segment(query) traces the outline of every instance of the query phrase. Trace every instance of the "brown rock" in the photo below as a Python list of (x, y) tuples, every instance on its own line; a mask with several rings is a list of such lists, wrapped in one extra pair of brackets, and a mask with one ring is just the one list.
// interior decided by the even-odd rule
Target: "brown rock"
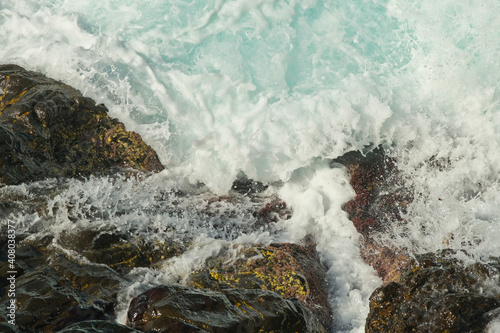
[(326, 281), (326, 268), (321, 262), (314, 245), (309, 242), (306, 246), (289, 243), (279, 243), (264, 247), (254, 247), (245, 249), (242, 257), (234, 262), (230, 262), (223, 256), (209, 262), (207, 270), (199, 271), (191, 276), (188, 285), (198, 288), (203, 288), (222, 291), (226, 288), (249, 289), (260, 289), (274, 291), (284, 298), (296, 298), (312, 311), (326, 329), (332, 325), (332, 311), (329, 305), (326, 292), (328, 288)]
[[(257, 289), (225, 289), (218, 291), (192, 288), (174, 285), (168, 285), (151, 289), (133, 299), (129, 308), (127, 323), (130, 326), (144, 331), (171, 332), (165, 328), (174, 326), (188, 332), (209, 332), (220, 333), (239, 332), (243, 333), (272, 332), (302, 332), (306, 333), (325, 332), (309, 310), (303, 306), (297, 299), (284, 299), (274, 292)], [(182, 332), (175, 328), (174, 332)]]
[(382, 279), (384, 284), (397, 280), (409, 260), (409, 255), (405, 249), (392, 248), (377, 243), (374, 238), (376, 234), (386, 231), (393, 222), (404, 223), (402, 216), (406, 211), (406, 207), (413, 201), (411, 191), (402, 184), (402, 176), (397, 169), (395, 161), (387, 156), (380, 147), (364, 155), (359, 152), (351, 152), (333, 161), (345, 165), (350, 176), (350, 183), (356, 194), (352, 200), (344, 204), (343, 208), (359, 233), (365, 237), (361, 249), (361, 254), (364, 260), (374, 268)]
[(392, 282), (375, 290), (370, 299), (370, 312), (367, 318), (366, 333), (385, 332), (389, 333), (418, 332), (447, 332), (451, 333), (472, 332), (484, 332), (486, 326), (492, 318), (489, 312), (500, 307), (497, 278), (500, 266), (498, 261), (468, 265), (453, 257), (455, 251), (442, 251), (417, 256), (407, 267), (401, 276), (399, 283)]
[(16, 65), (0, 65), (0, 183), (13, 184), (53, 177), (64, 177), (87, 176), (93, 174), (106, 174), (116, 168), (130, 168), (142, 171), (159, 171), (163, 168), (156, 154), (140, 137), (137, 133), (126, 131), (123, 124), (108, 116), (106, 107), (102, 104), (98, 105), (90, 98), (83, 97), (79, 91), (63, 83), (46, 77), (42, 74), (28, 71)]

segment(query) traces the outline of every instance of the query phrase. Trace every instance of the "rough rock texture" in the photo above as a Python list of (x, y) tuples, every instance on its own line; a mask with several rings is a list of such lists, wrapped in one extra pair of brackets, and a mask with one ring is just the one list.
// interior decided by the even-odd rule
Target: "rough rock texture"
[(261, 225), (265, 225), (272, 222), (276, 222), (280, 220), (287, 220), (291, 218), (292, 214), (292, 209), (287, 206), (286, 202), (285, 202), (278, 198), (275, 198), (268, 203), (261, 209), (253, 213), (254, 216), (258, 218), (257, 224)]
[(99, 320), (88, 320), (71, 325), (60, 331), (57, 332), (62, 333), (137, 333), (142, 332), (126, 326), (121, 325), (117, 323)]
[[(129, 272), (138, 267), (157, 268), (164, 260), (183, 253), (185, 245), (170, 240), (152, 241), (125, 230), (121, 232), (100, 224), (98, 228), (88, 229), (75, 224), (75, 228), (69, 228), (53, 235), (26, 238), (24, 234), (17, 234), (16, 265), (16, 296), (17, 300), (16, 321), (21, 332), (53, 332), (73, 327), (79, 330), (93, 332), (103, 328), (106, 322), (112, 323), (116, 318), (115, 312), (117, 297), (120, 288), (131, 284)], [(210, 292), (218, 293), (231, 304), (231, 311), (247, 311), (247, 306), (257, 309), (236, 325), (247, 331), (257, 327), (271, 331), (279, 324), (283, 331), (320, 332), (331, 324), (331, 312), (325, 292), (328, 288), (325, 281), (326, 268), (322, 265), (311, 241), (304, 246), (292, 244), (274, 244), (268, 247), (238, 247), (245, 256), (232, 265), (228, 265), (228, 257), (223, 255), (211, 259), (206, 270), (193, 275), (190, 283), (204, 289), (187, 289), (203, 293)], [(254, 220), (271, 220), (286, 208), (283, 202), (262, 200), (250, 208), (249, 217), (255, 209)], [(4, 277), (8, 271), (7, 252), (7, 239), (5, 232), (0, 235), (0, 295), (5, 296), (8, 282)], [(196, 332), (211, 331), (206, 327), (198, 326), (188, 321), (168, 321), (167, 332)], [(26, 207), (44, 216), (47, 204), (36, 201)], [(226, 223), (236, 214), (225, 210), (216, 211), (221, 217), (219, 223)], [(0, 322), (7, 320), (6, 306), (8, 298), (4, 297), (0, 311)], [(146, 324), (157, 328), (166, 318)], [(212, 204), (216, 205), (226, 198), (216, 197)], [(15, 199), (8, 196), (15, 204), (12, 209), (20, 209)], [(190, 309), (183, 314), (188, 320), (192, 314)], [(104, 322), (98, 326), (89, 323), (96, 320)], [(227, 253), (234, 253), (233, 248), (228, 248)], [(28, 199), (20, 197), (21, 202)], [(96, 226), (90, 222), (89, 227)], [(215, 308), (214, 316), (218, 315)]]
[(284, 299), (273, 292), (257, 289), (225, 289), (220, 292), (204, 289), (198, 289), (174, 285), (167, 285), (151, 289), (133, 299), (128, 312), (128, 325), (144, 331), (165, 332), (242, 332), (302, 332), (306, 333), (325, 332), (312, 313), (296, 299)]
[(295, 297), (313, 312), (326, 329), (332, 325), (332, 312), (325, 291), (329, 288), (326, 284), (326, 267), (322, 264), (313, 244), (306, 246), (288, 243), (277, 243), (264, 248), (260, 247), (245, 248), (243, 257), (235, 261), (231, 261), (222, 256), (209, 263), (207, 270), (199, 271), (191, 276), (188, 285), (195, 287), (221, 291), (228, 288), (245, 289), (260, 289), (274, 291), (284, 298)]
[(466, 264), (454, 257), (455, 252), (448, 250), (435, 253), (430, 253), (416, 256), (416, 260), (409, 264), (401, 276), (399, 284), (394, 282), (375, 290), (370, 299), (370, 311), (366, 324), (366, 332), (371, 333), (389, 332), (393, 333), (406, 332), (446, 332), (450, 333), (475, 332), (484, 332), (486, 326), (495, 314), (491, 311), (500, 307), (500, 292), (498, 278), (500, 271), (500, 263), (497, 259), (489, 263)]
[(384, 285), (390, 282), (395, 282), (399, 281), (401, 273), (410, 261), (410, 256), (406, 249), (402, 249), (386, 246), (379, 244), (374, 240), (370, 238), (365, 238), (362, 243), (361, 251), (361, 256), (365, 262), (371, 265), (376, 270), (379, 277), (381, 278)]
[(66, 231), (61, 234), (58, 241), (65, 249), (73, 250), (94, 263), (105, 264), (120, 273), (127, 273), (132, 269), (138, 267), (156, 267), (156, 264), (164, 260), (181, 254), (184, 250), (180, 245), (173, 241), (167, 240), (162, 243), (157, 242), (155, 243), (148, 242), (139, 237), (133, 237), (109, 231), (97, 231), (89, 229), (75, 232)]
[[(72, 198), (53, 199), (70, 187), (72, 182), (66, 177), (85, 177), (91, 175), (110, 175), (122, 169), (157, 172), (163, 169), (155, 152), (135, 133), (126, 131), (122, 123), (108, 116), (106, 108), (65, 84), (14, 65), (0, 65), (0, 218), (11, 219), (21, 213), (34, 219), (29, 226), (23, 226), (16, 235), (16, 330), (1, 323), (7, 320), (6, 304), (9, 282), (5, 277), (10, 268), (7, 259), (7, 233), (0, 229), (0, 294), (3, 298), (0, 310), (0, 329), (23, 332), (133, 332), (137, 331), (115, 323), (117, 295), (121, 287), (131, 285), (135, 268), (157, 268), (163, 260), (181, 254), (190, 241), (188, 235), (183, 245), (165, 238), (154, 243), (132, 228), (123, 230), (106, 224), (107, 209), (93, 204), (90, 197), (85, 200), (88, 210), (73, 209)], [(129, 313), (129, 322), (133, 327), (161, 332), (321, 332), (331, 324), (331, 311), (325, 293), (325, 270), (313, 245), (275, 244), (264, 248), (247, 248), (247, 257), (231, 267), (222, 265), (225, 258), (214, 258), (211, 267), (194, 275), (191, 282), (200, 288), (173, 286), (158, 287), (136, 298)], [(293, 209), (277, 198), (253, 195), (265, 191), (267, 185), (241, 177), (234, 182), (232, 191), (226, 196), (193, 199), (190, 195), (165, 191), (153, 197), (150, 205), (141, 209), (148, 212), (159, 211), (181, 217), (192, 214), (192, 219), (210, 219), (208, 226), (227, 229), (237, 234), (270, 227), (273, 222), (290, 218)], [(59, 211), (64, 216), (65, 230), (46, 235), (46, 226), (58, 223)], [(132, 210), (125, 200), (114, 214), (116, 218)], [(242, 217), (253, 223), (240, 223)], [(7, 186), (21, 183), (29, 183), (22, 186)]]
[(386, 284), (392, 281), (397, 281), (401, 272), (409, 261), (409, 256), (405, 249), (392, 248), (377, 243), (372, 237), (379, 232), (384, 232), (390, 224), (395, 222), (403, 223), (401, 215), (405, 212), (406, 206), (413, 201), (411, 191), (400, 184), (401, 177), (393, 160), (387, 157), (382, 148), (378, 148), (364, 155), (357, 151), (348, 153), (334, 161), (347, 167), (350, 178), (350, 183), (356, 194), (355, 198), (344, 204), (343, 208), (359, 233), (364, 236), (361, 251), (362, 258), (373, 267)]
[(407, 189), (398, 184), (398, 171), (394, 161), (387, 156), (382, 148), (378, 148), (364, 155), (357, 151), (348, 153), (337, 159), (334, 162), (340, 163), (346, 166), (350, 177), (350, 183), (356, 194), (355, 198), (346, 203), (343, 207), (359, 233), (365, 236), (370, 236), (371, 233), (384, 230), (385, 224), (395, 220), (402, 221), (401, 213), (404, 212), (407, 205), (412, 202), (412, 195)]
[[(86, 230), (79, 232), (64, 232), (55, 244), (51, 236), (32, 241), (18, 237), (18, 245), (16, 251), (16, 303), (18, 307), (16, 311), (16, 323), (23, 332), (51, 332), (60, 330), (74, 323), (91, 320), (111, 321), (115, 319), (115, 308), (116, 296), (122, 285), (129, 283), (126, 274), (133, 267), (153, 267), (159, 262), (178, 253), (179, 248), (171, 248), (165, 244), (152, 244), (136, 241), (127, 241), (128, 236), (110, 235), (109, 233)], [(5, 278), (9, 269), (6, 259), (7, 244), (6, 237), (2, 236), (0, 240), (0, 294), (5, 296), (8, 282)], [(7, 319), (5, 311), (7, 298), (4, 298), (0, 312), (0, 321)], [(80, 255), (69, 256), (67, 251), (80, 252)], [(90, 258), (81, 257), (86, 255)]]
[(487, 325), (500, 309), (500, 286), (497, 279), (500, 274), (500, 262), (494, 258), (488, 263), (476, 263), (464, 253), (449, 250), (419, 255), (410, 255), (406, 250), (386, 246), (377, 242), (377, 234), (389, 231), (392, 223), (405, 223), (403, 217), (407, 207), (413, 200), (411, 189), (405, 188), (403, 175), (398, 171), (395, 161), (387, 157), (381, 147), (365, 155), (358, 152), (352, 152), (334, 161), (347, 167), (356, 196), (343, 207), (359, 233), (364, 236), (360, 251), (364, 260), (375, 268), (378, 274), (383, 280), (383, 286), (374, 291), (370, 299), (370, 312), (367, 318), (365, 331), (369, 333), (382, 332), (392, 333), (407, 332), (484, 332)]
[[(50, 332), (55, 331), (75, 322), (91, 319), (109, 320), (114, 318), (114, 302), (119, 286), (126, 280), (117, 273), (108, 267), (79, 262), (66, 256), (64, 252), (49, 247), (51, 240), (47, 238), (42, 240), (35, 246), (20, 240), (16, 250), (16, 312), (16, 323), (19, 329), (24, 332)], [(1, 261), (0, 268), (3, 277), (9, 269), (8, 262)], [(8, 298), (4, 298), (0, 312), (0, 317), (6, 320), (5, 305)], [(6, 246), (6, 240), (3, 236), (0, 242), (2, 249), (0, 257), (5, 256)], [(0, 282), (1, 295), (5, 295), (7, 283), (3, 278)]]
[(0, 65), (0, 183), (13, 184), (53, 177), (63, 177), (86, 176), (92, 174), (105, 174), (116, 168), (130, 168), (147, 171), (159, 171), (163, 169), (155, 152), (136, 133), (126, 131), (123, 124), (108, 116), (106, 107), (102, 104), (98, 105), (90, 98), (83, 97), (80, 92), (61, 82), (48, 78), (41, 74), (28, 71), (16, 65)]

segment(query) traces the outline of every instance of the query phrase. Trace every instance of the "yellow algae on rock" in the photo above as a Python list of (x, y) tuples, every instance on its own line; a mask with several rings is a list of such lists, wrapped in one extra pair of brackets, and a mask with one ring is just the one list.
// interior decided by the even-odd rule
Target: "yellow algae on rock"
[(85, 97), (77, 90), (60, 82), (50, 79), (39, 73), (27, 71), (17, 65), (0, 65), (0, 134), (0, 183), (15, 184), (51, 177), (66, 177), (87, 176), (93, 174), (106, 174), (121, 169), (133, 169), (138, 171), (157, 172), (164, 169), (153, 149), (143, 141), (137, 133), (127, 131), (122, 123), (108, 115), (105, 106)]
[(227, 288), (242, 289), (257, 289), (273, 291), (284, 298), (293, 298), (297, 299), (312, 311), (318, 318), (324, 327), (328, 327), (331, 323), (331, 311), (325, 294), (326, 286), (324, 286), (326, 269), (320, 262), (319, 258), (313, 247), (287, 243), (280, 243), (264, 247), (251, 247), (244, 249), (237, 260), (229, 261), (222, 257), (209, 262), (207, 269), (197, 271), (191, 275), (188, 282), (189, 286), (201, 289), (222, 290)]

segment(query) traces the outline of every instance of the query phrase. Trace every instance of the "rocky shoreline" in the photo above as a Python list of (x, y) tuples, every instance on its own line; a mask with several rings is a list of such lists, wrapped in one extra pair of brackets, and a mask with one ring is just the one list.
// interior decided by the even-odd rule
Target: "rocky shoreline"
[[(327, 300), (326, 268), (316, 250), (313, 238), (307, 237), (300, 243), (257, 244), (221, 249), (218, 256), (206, 260), (204, 267), (191, 273), (180, 283), (157, 285), (134, 296), (127, 311), (126, 326), (117, 323), (117, 296), (121, 287), (131, 283), (130, 273), (140, 268), (159, 269), (167, 261), (185, 254), (190, 243), (171, 238), (147, 239), (141, 235), (110, 228), (76, 228), (61, 231), (58, 236), (43, 233), (43, 226), (37, 235), (17, 234), (15, 257), (15, 326), (9, 324), (10, 285), (9, 272), (13, 270), (9, 258), (12, 238), (4, 228), (0, 236), (0, 293), (2, 297), (0, 328), (7, 332), (329, 332), (334, 326), (335, 311)], [(376, 235), (389, 229), (390, 223), (404, 223), (405, 208), (413, 201), (412, 190), (404, 186), (403, 175), (397, 170), (397, 162), (389, 158), (381, 147), (366, 154), (351, 152), (331, 162), (333, 167), (346, 167), (356, 196), (343, 207), (363, 239), (360, 254), (374, 269), (384, 283), (371, 296), (365, 332), (484, 332), (489, 322), (496, 317), (500, 306), (500, 260), (493, 258), (488, 263), (471, 263), (458, 257), (468, 258), (466, 253), (448, 250), (417, 255), (378, 242)], [(16, 184), (29, 184), (46, 179), (144, 175), (164, 170), (157, 155), (136, 133), (126, 131), (124, 125), (107, 115), (107, 109), (67, 85), (14, 65), (1, 65), (0, 73), (0, 188)], [(233, 193), (223, 197), (212, 196), (203, 200), (207, 206), (236, 206), (240, 200), (251, 200), (253, 205), (247, 213), (254, 221), (253, 228), (263, 228), (279, 221), (286, 221), (294, 210), (278, 198), (258, 196), (267, 186), (250, 180), (235, 180)], [(55, 208), (48, 204), (66, 184), (55, 181), (50, 190), (44, 189), (32, 196), (19, 192), (0, 192), (0, 210), (3, 219), (20, 212), (48, 217)], [(191, 200), (179, 192), (155, 196), (156, 209), (173, 214), (183, 214), (179, 202)], [(235, 217), (230, 212), (217, 209), (206, 211), (207, 215), (219, 212), (217, 223), (226, 223)], [(69, 218), (77, 224), (79, 216)]]

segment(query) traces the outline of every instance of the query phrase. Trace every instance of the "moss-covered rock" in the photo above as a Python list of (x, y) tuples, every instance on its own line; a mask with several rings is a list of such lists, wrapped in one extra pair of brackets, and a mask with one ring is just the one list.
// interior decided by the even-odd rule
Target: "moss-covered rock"
[(243, 249), (239, 259), (232, 261), (223, 256), (217, 258), (208, 263), (208, 269), (196, 272), (189, 278), (188, 285), (194, 287), (222, 291), (228, 288), (245, 289), (256, 289), (269, 290), (277, 293), (284, 298), (295, 298), (300, 301), (314, 313), (324, 327), (329, 328), (332, 323), (332, 313), (325, 292), (328, 288), (326, 284), (326, 268), (321, 262), (313, 244), (306, 246), (288, 243), (279, 243), (264, 247), (252, 247)]
[(61, 82), (48, 78), (41, 74), (29, 71), (15, 65), (0, 65), (0, 183), (13, 184), (53, 177), (63, 177), (86, 176), (92, 174), (105, 174), (116, 168), (131, 168), (144, 171), (159, 171), (163, 169), (156, 154), (141, 138), (137, 133), (126, 131), (123, 124), (108, 116), (106, 107), (101, 104), (97, 105), (92, 99), (84, 97), (79, 91)]
[(366, 332), (389, 332), (393, 333), (404, 332), (445, 332), (449, 333), (470, 332), (484, 332), (487, 324), (492, 319), (489, 312), (500, 307), (500, 297), (498, 279), (500, 272), (500, 264), (497, 259), (489, 263), (481, 263), (467, 264), (456, 258), (454, 251), (448, 250), (420, 255), (407, 266), (400, 279), (399, 283), (393, 282), (374, 291), (370, 299), (370, 312), (367, 318), (366, 327)]
[[(129, 326), (145, 331), (164, 332), (240, 332), (245, 333), (270, 332), (302, 332), (306, 333), (325, 332), (317, 320), (308, 309), (303, 306), (297, 299), (284, 299), (274, 292), (257, 289), (225, 289), (218, 291), (192, 288), (175, 285), (167, 285), (151, 289), (133, 299), (130, 305), (127, 322)], [(182, 330), (169, 330), (173, 326), (180, 326)]]

